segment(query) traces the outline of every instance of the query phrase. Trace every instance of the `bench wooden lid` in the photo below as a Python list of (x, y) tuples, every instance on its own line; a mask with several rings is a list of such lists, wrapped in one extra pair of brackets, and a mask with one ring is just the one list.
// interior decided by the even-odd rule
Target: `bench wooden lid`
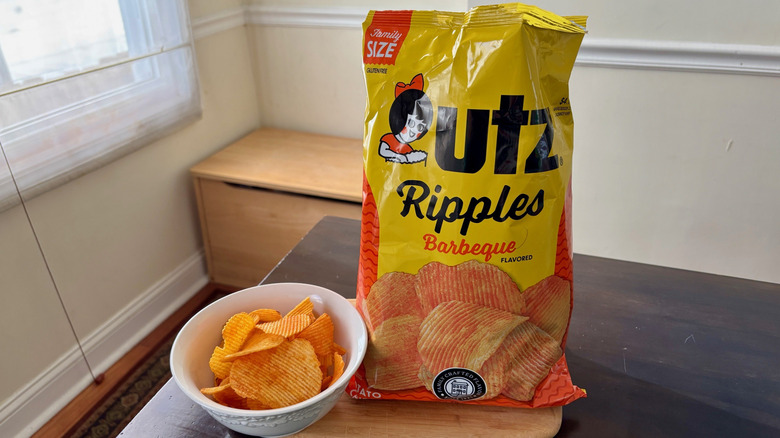
[(362, 202), (362, 140), (275, 129), (264, 128), (255, 131), (208, 158), (190, 169), (193, 176), (252, 186), (355, 202)]

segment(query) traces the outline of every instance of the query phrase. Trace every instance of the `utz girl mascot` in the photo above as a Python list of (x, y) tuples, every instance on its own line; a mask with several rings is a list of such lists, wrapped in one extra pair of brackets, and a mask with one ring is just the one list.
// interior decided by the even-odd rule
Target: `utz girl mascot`
[(380, 138), (379, 155), (389, 162), (406, 163), (415, 163), (425, 161), (428, 153), (412, 148), (410, 144), (425, 135), (432, 123), (433, 113), (432, 103), (423, 91), (424, 81), (422, 74), (416, 74), (409, 84), (401, 82), (397, 83), (395, 89), (395, 99), (390, 109), (389, 118), (390, 132)]

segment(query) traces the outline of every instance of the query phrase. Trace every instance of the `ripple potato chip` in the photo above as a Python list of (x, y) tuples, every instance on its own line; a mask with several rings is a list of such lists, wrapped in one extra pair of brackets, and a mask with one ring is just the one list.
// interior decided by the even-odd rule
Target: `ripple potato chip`
[(255, 323), (272, 322), (281, 319), (282, 315), (278, 311), (274, 309), (257, 309), (249, 313), (249, 314), (255, 318)]
[(334, 326), (329, 314), (322, 314), (313, 322), (298, 334), (296, 337), (300, 339), (305, 339), (309, 341), (315, 349), (315, 353), (319, 356), (326, 355), (330, 355), (334, 350)]
[(260, 330), (266, 333), (273, 334), (285, 337), (290, 337), (301, 332), (309, 326), (313, 322), (314, 318), (311, 314), (296, 314), (291, 316), (287, 315), (279, 320), (255, 325)]
[(227, 384), (225, 390), (215, 393), (212, 395), (216, 401), (223, 405), (240, 409), (247, 409), (247, 399), (244, 398), (238, 395), (232, 387), (233, 386)]
[(260, 351), (266, 350), (279, 346), (285, 339), (285, 337), (275, 334), (255, 330), (247, 339), (241, 349), (235, 353), (230, 354), (225, 356), (224, 360), (229, 361), (233, 360), (236, 358)]
[(345, 367), (345, 363), (342, 356), (336, 353), (333, 353), (333, 359), (334, 363), (333, 375), (327, 377), (330, 377), (330, 382), (328, 383), (328, 387), (335, 383), (339, 378), (343, 375)]
[(283, 343), (274, 349), (255, 353), (236, 359), (230, 373), (232, 386), (238, 395), (257, 400), (273, 408), (288, 406), (305, 400), (312, 397), (320, 392), (323, 377), (319, 367), (319, 363), (311, 343), (302, 339), (295, 339)]
[(438, 305), (421, 323), (419, 340), (417, 345), (423, 364), (431, 373), (436, 374), (448, 368), (454, 367), (479, 370), (484, 362), (492, 356), (502, 343), (506, 336), (527, 318), (496, 309), (458, 301), (450, 301)]
[(510, 358), (511, 365), (508, 371), (508, 378), (507, 383), (503, 390), (504, 394), (516, 400), (531, 400), (534, 395), (534, 389), (549, 372), (551, 368), (563, 354), (558, 341), (528, 321), (522, 324), (509, 334), (505, 341)]
[(424, 314), (427, 314), (440, 304), (449, 301), (459, 301), (493, 308), (516, 314), (524, 314), (524, 299), (517, 284), (504, 272), (498, 267), (475, 260), (471, 260), (454, 266), (448, 266), (439, 262), (431, 262), (422, 267), (417, 274), (418, 279), (416, 288)]
[(209, 362), (210, 368), (218, 379), (223, 379), (228, 376), (231, 365), (226, 360), (227, 355), (237, 352), (241, 347), (254, 328), (254, 320), (248, 313), (239, 313), (231, 317), (226, 323), (222, 331), (223, 343), (222, 347), (216, 347)]
[(313, 304), (308, 297), (303, 300), (285, 315), (285, 317), (290, 317), (296, 315), (309, 315), (313, 316), (313, 308), (314, 310)]
[(419, 387), (423, 384), (419, 379), (418, 374), (422, 362), (417, 348), (420, 326), (422, 319), (414, 315), (400, 315), (384, 321), (371, 335), (372, 342), (369, 344), (364, 361), (366, 378), (369, 386), (376, 389), (399, 390)]
[(530, 321), (546, 332), (560, 343), (561, 343), (568, 327), (571, 309), (571, 285), (569, 281), (557, 276), (549, 276), (538, 283), (528, 288), (523, 294), (526, 301), (527, 311)]
[(366, 300), (366, 307), (371, 325), (370, 329), (377, 327), (387, 320), (391, 318), (403, 315), (413, 315), (423, 319), (424, 314), (420, 305), (416, 289), (416, 275), (400, 272), (389, 272), (378, 279), (371, 287), (370, 292)]

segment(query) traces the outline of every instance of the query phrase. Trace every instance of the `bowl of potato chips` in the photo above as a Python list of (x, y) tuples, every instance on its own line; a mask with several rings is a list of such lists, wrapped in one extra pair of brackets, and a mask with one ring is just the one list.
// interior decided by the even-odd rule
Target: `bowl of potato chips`
[(326, 415), (340, 399), (350, 379), (357, 370), (366, 352), (368, 340), (364, 322), (352, 303), (339, 294), (319, 286), (297, 283), (274, 283), (249, 288), (231, 294), (212, 303), (193, 316), (182, 328), (175, 339), (170, 356), (170, 366), (174, 380), (183, 392), (219, 422), (232, 430), (253, 436), (278, 437), (297, 433)]

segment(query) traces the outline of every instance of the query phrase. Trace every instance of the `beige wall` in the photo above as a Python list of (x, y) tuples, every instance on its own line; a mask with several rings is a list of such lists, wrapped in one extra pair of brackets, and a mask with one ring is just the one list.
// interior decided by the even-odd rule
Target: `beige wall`
[(211, 0), (188, 0), (190, 16), (193, 21), (197, 20), (197, 19), (217, 14), (223, 13), (230, 10), (243, 7), (247, 1), (243, 0), (221, 0), (217, 1)]
[[(28, 201), (27, 208), (76, 333), (81, 340), (97, 335), (96, 330), (125, 311), (127, 306), (188, 259), (199, 254), (202, 246), (193, 189), (188, 168), (259, 126), (259, 115), (247, 36), (244, 27), (235, 27), (197, 40), (195, 44), (203, 113), (200, 120), (108, 165)], [(26, 386), (75, 346), (75, 339), (44, 266), (21, 206), (0, 213), (0, 280), (4, 301), (0, 309), (0, 350), (6, 352), (0, 376), (0, 407), (18, 396), (13, 394)], [(215, 2), (192, 1), (192, 18), (218, 12)], [(220, 2), (224, 8), (243, 6), (241, 1)], [(90, 365), (95, 366), (99, 358), (90, 358)], [(2, 165), (0, 172), (8, 172)]]
[(356, 29), (328, 29), (258, 26), (253, 28), (251, 33), (256, 50), (255, 61), (258, 95), (263, 125), (353, 138), (362, 138), (362, 125), (365, 97), (362, 74), (360, 68), (347, 68), (360, 65), (361, 59), (359, 48), (360, 31)]
[[(33, 380), (50, 365), (76, 346), (76, 341), (56, 294), (44, 265), (22, 207), (18, 206), (0, 213), (0, 240), (2, 247), (0, 254), (0, 274), (3, 302), (0, 308), (0, 349), (5, 352), (0, 380), (0, 402), (9, 397), (23, 385)], [(80, 374), (87, 375), (86, 365), (81, 365)], [(7, 168), (2, 161), (0, 172), (7, 174)]]

